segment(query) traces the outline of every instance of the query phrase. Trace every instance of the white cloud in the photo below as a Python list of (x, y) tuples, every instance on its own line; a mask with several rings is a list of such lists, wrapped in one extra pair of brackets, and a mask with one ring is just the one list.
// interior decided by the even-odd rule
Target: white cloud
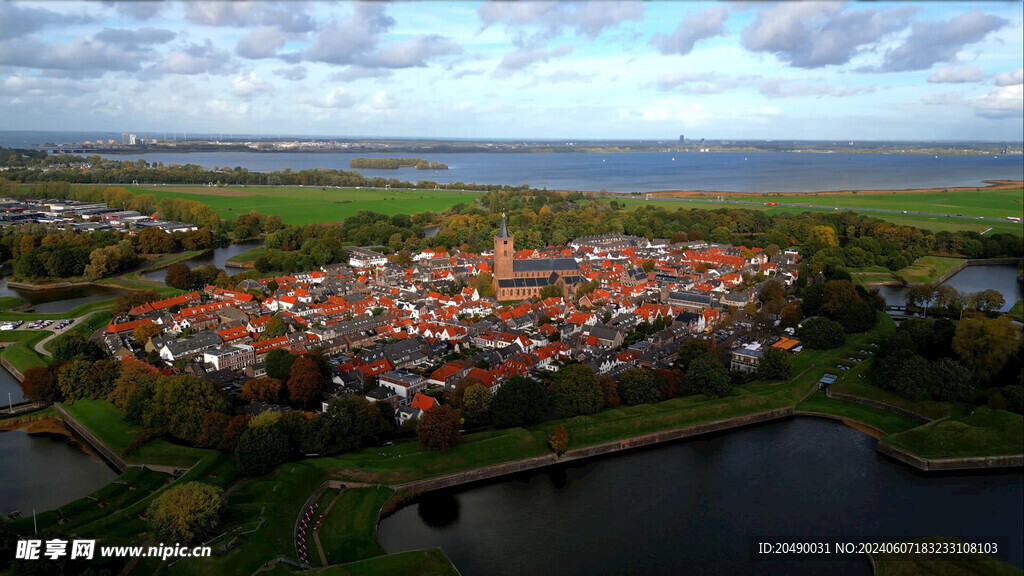
[(935, 71), (928, 79), (928, 83), (967, 83), (978, 82), (984, 79), (985, 76), (978, 67), (965, 67), (960, 69), (952, 68), (946, 68)]
[(997, 76), (995, 82), (997, 86), (1011, 86), (1024, 84), (1024, 68), (1019, 68), (1011, 72), (1002, 73)]
[(272, 92), (274, 88), (273, 84), (263, 79), (253, 70), (239, 73), (232, 81), (232, 92), (237, 96), (248, 99), (254, 96), (260, 95)]

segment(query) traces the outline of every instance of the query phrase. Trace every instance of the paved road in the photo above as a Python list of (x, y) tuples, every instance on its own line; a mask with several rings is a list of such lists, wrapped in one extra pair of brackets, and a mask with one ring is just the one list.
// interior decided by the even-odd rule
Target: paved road
[[(974, 216), (959, 214), (936, 213), (928, 212), (895, 210), (891, 209), (829, 206), (800, 203), (780, 203), (773, 207), (783, 208), (802, 208), (832, 211), (844, 210), (857, 212), (907, 215), (947, 218), (965, 220), (989, 222), (1008, 222), (1006, 218)], [(656, 197), (651, 196), (651, 201), (670, 201), (700, 203), (767, 206), (769, 202), (761, 201), (728, 199), (700, 198)], [(622, 198), (622, 196), (601, 196), (605, 198)]]
[(44, 338), (35, 344), (34, 348), (37, 353), (46, 356), (52, 356), (52, 354), (44, 347), (46, 343), (60, 335), (65, 334), (93, 313), (91, 312), (83, 316), (71, 318), (72, 322), (70, 324), (60, 331), (54, 331), (51, 335)]

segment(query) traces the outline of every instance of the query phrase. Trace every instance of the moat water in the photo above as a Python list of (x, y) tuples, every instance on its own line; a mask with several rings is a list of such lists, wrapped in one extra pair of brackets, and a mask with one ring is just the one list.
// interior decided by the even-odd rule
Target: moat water
[(798, 418), (584, 463), (578, 463), (517, 475), (498, 481), (430, 493), (381, 521), (377, 538), (389, 553), (440, 546), (464, 576), (553, 576), (721, 574), (788, 574), (871, 575), (871, 569), (865, 555), (765, 558), (754, 555), (757, 542), (874, 542), (950, 535), (971, 542), (998, 542), (1001, 558), (1021, 567), (1024, 536), (1024, 476), (1019, 472), (925, 476), (877, 454), (875, 439), (835, 421)]

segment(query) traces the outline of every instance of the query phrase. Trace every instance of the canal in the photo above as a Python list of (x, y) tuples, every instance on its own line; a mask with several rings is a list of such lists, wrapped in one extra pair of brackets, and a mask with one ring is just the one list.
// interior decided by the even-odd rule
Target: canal
[[(231, 257), (257, 247), (262, 247), (265, 243), (261, 240), (253, 240), (232, 244), (214, 249), (198, 257), (184, 261), (192, 268), (212, 264), (219, 268), (226, 270), (229, 276), (243, 271), (242, 269), (226, 267), (226, 261)], [(163, 282), (166, 276), (166, 267), (142, 275), (147, 279)]]
[[(999, 291), (1004, 297), (1005, 301), (1002, 311), (1008, 311), (1018, 299), (1022, 298), (1021, 286), (1018, 280), (1016, 265), (1001, 265), (990, 265), (968, 266), (948, 279), (942, 284), (954, 287), (963, 294), (975, 293), (990, 288)], [(878, 286), (879, 293), (885, 300), (887, 304), (901, 306), (906, 304), (906, 288), (902, 286)]]
[(980, 542), (997, 541), (1003, 558), (1021, 567), (1024, 536), (1024, 483), (1021, 472), (924, 476), (877, 454), (873, 438), (837, 422), (807, 418), (798, 418), (603, 459), (532, 472), (485, 484), (429, 493), (381, 521), (377, 537), (389, 553), (440, 546), (464, 576), (663, 574), (818, 574), (866, 576), (872, 572), (864, 555), (796, 560), (793, 556), (764, 559), (751, 554), (756, 542), (797, 542), (902, 540), (942, 535)]

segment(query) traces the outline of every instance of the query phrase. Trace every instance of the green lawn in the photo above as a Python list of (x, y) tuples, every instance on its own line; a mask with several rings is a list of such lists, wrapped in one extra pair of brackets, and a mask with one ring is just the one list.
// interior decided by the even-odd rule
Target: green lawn
[[(394, 492), (389, 488), (382, 486), (368, 488), (356, 488), (343, 490), (334, 502), (319, 531), (319, 537), (329, 564), (337, 564), (361, 560), (386, 554), (376, 539), (378, 514), (384, 504)], [(315, 551), (311, 551), (310, 557), (315, 556)], [(321, 513), (326, 508), (321, 504)], [(308, 544), (312, 544), (312, 539), (307, 539)]]
[(862, 379), (844, 379), (833, 384), (829, 389), (833, 392), (847, 394), (876, 401), (907, 410), (913, 413), (918, 414), (930, 419), (937, 419), (949, 416), (954, 405), (942, 402), (925, 400), (920, 402), (907, 399), (892, 392), (880, 388)]
[(881, 441), (903, 449), (921, 458), (932, 459), (1020, 454), (1024, 451), (1024, 416), (1010, 412), (979, 407), (968, 415), (955, 415), (900, 433), (888, 436)]
[(847, 194), (839, 195), (817, 194), (796, 194), (772, 195), (769, 200), (783, 204), (809, 204), (820, 206), (847, 208), (866, 208), (956, 215), (1004, 218), (1008, 216), (1020, 216), (1024, 208), (1024, 190), (990, 190), (982, 188), (975, 191), (960, 191), (925, 193), (909, 193), (897, 191), (883, 194)]
[(1009, 315), (1012, 316), (1019, 318), (1018, 319), (1024, 316), (1024, 299), (1018, 299), (1008, 312)]
[(11, 342), (2, 352), (3, 357), (16, 368), (23, 373), (30, 368), (40, 366), (45, 366), (49, 364), (51, 358), (42, 356), (35, 351), (34, 346), (39, 342), (53, 333), (46, 330), (15, 330), (0, 332), (0, 342)]
[(925, 256), (918, 259), (911, 265), (896, 272), (895, 274), (901, 277), (908, 283), (916, 283), (935, 282), (942, 276), (963, 262), (965, 260), (958, 258), (951, 258), (935, 256)]
[(227, 262), (240, 263), (238, 264), (255, 261), (259, 257), (268, 253), (270, 249), (263, 247), (256, 247), (235, 255), (227, 259)]
[(155, 195), (158, 199), (166, 197), (194, 200), (211, 206), (222, 217), (230, 219), (253, 210), (268, 215), (279, 215), (285, 224), (301, 224), (339, 222), (360, 211), (371, 211), (387, 214), (414, 214), (430, 211), (439, 212), (460, 203), (473, 204), (481, 192), (428, 190), (333, 189), (312, 186), (304, 187), (236, 187), (210, 188), (203, 186), (157, 186), (153, 187), (131, 186), (127, 189), (137, 193)]
[[(871, 554), (875, 567), (874, 576), (1017, 576), (1022, 574), (1022, 570), (986, 554)], [(920, 542), (959, 542), (956, 538), (937, 537), (921, 539)]]
[(915, 428), (921, 425), (920, 421), (897, 413), (866, 406), (852, 402), (828, 397), (819, 392), (812, 396), (807, 400), (797, 405), (796, 409), (800, 411), (819, 412), (838, 416), (868, 425), (880, 430), (886, 434), (891, 434), (901, 432)]
[[(971, 219), (891, 213), (862, 212), (863, 215), (903, 225), (916, 227), (933, 231), (969, 231), (982, 232), (989, 227), (994, 232), (1024, 235), (1024, 225), (1007, 221), (988, 222)], [(762, 211), (771, 215), (784, 213), (797, 214), (805, 212), (832, 212), (830, 208), (809, 208), (785, 206), (769, 206), (763, 203), (771, 201), (781, 201), (774, 197), (765, 196), (762, 204), (736, 204), (716, 202), (712, 200), (646, 200), (636, 197), (627, 197), (615, 200), (625, 207), (631, 209), (641, 206), (659, 206), (670, 210), (685, 209), (703, 209), (707, 210), (728, 209), (746, 209)], [(813, 198), (808, 197), (792, 201), (796, 203), (820, 204), (825, 196)], [(866, 207), (862, 205), (852, 205), (844, 208), (856, 211), (856, 207)], [(904, 199), (918, 194), (902, 194)], [(849, 198), (869, 198), (868, 194)], [(752, 198), (736, 198), (744, 200), (757, 200)], [(951, 213), (967, 214), (967, 212), (957, 211)], [(834, 196), (830, 198), (843, 198), (843, 196)], [(929, 210), (934, 213), (941, 210)]]
[(102, 400), (86, 399), (64, 405), (65, 410), (109, 447), (123, 456), (127, 462), (161, 465), (188, 467), (216, 451), (191, 447), (174, 443), (167, 440), (159, 439), (148, 442), (131, 453), (125, 453), (142, 428), (125, 422), (119, 409), (109, 402)]

